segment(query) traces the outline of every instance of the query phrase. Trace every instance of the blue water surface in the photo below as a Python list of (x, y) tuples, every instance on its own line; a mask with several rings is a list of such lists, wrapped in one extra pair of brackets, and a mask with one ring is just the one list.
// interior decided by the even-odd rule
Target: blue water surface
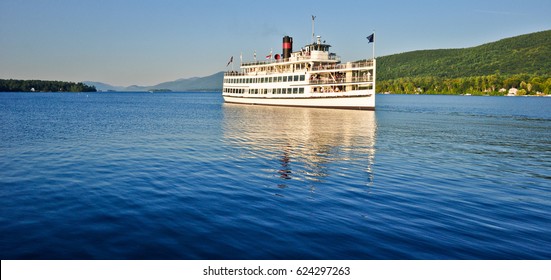
[(551, 259), (551, 98), (507, 97), (378, 95), (376, 112), (321, 109), (266, 107), (224, 104), (219, 93), (0, 93), (0, 259)]

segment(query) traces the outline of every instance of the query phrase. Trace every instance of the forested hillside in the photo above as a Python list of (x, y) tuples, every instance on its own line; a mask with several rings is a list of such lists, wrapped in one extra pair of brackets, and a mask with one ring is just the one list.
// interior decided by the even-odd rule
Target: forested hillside
[(82, 83), (56, 81), (26, 80), (0, 79), (0, 92), (29, 92), (33, 91), (46, 92), (96, 92), (96, 87), (86, 85)]
[(523, 94), (551, 93), (551, 30), (513, 37), (471, 48), (457, 49), (424, 50), (386, 56), (378, 58), (377, 65), (378, 92), (417, 93), (473, 93), (500, 94), (499, 89), (519, 88)]

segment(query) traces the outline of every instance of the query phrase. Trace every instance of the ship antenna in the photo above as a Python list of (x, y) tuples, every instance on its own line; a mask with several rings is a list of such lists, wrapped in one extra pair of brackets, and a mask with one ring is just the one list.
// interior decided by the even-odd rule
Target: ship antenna
[(316, 43), (315, 42), (315, 20), (316, 16), (312, 15), (312, 44)]

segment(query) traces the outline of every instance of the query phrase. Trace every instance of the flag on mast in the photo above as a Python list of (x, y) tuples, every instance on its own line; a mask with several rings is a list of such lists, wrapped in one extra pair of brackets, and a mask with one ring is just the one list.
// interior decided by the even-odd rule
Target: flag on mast
[(375, 33), (372, 33), (372, 34), (366, 37), (368, 41), (368, 43), (373, 43), (372, 54), (372, 59), (375, 60)]
[(374, 43), (375, 36), (374, 33), (366, 37), (368, 39), (369, 43)]
[(229, 59), (229, 63), (228, 61), (226, 68), (227, 67), (233, 62), (233, 56), (231, 56), (230, 61)]

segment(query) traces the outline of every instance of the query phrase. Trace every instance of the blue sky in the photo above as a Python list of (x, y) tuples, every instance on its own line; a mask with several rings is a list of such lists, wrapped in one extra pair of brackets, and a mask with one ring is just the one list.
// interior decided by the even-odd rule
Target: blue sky
[(245, 60), (252, 60), (255, 49), (260, 59), (268, 54), (271, 48), (281, 53), (281, 39), (285, 34), (294, 37), (294, 50), (311, 41), (311, 15), (316, 15), (316, 33), (333, 46), (332, 50), (341, 56), (343, 61), (362, 59), (371, 55), (371, 47), (364, 38), (375, 30), (377, 56), (422, 49), (470, 47), (512, 36), (551, 29), (551, 0), (490, 0), (436, 1), (432, 0), (402, 1), (388, 0), (382, 1), (326, 0), (228, 1), (211, 0), (193, 1), (159, 0), (49, 0), (0, 0), (0, 78), (82, 81), (86, 80), (106, 82), (115, 85), (152, 85), (181, 78), (209, 75), (226, 69), (226, 64), (231, 55), (238, 62), (241, 51)]

